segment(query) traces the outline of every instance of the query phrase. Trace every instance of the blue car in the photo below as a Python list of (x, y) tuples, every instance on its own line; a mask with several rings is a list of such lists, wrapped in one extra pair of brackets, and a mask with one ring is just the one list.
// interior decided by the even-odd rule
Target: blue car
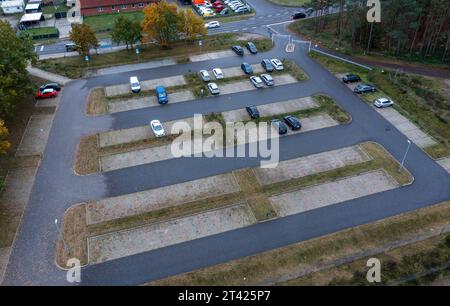
[(164, 104), (168, 103), (168, 96), (166, 90), (164, 86), (158, 86), (155, 88), (157, 99), (159, 104)]
[(245, 73), (249, 75), (253, 73), (253, 70), (251, 65), (245, 62), (243, 64), (242, 62), (241, 68)]

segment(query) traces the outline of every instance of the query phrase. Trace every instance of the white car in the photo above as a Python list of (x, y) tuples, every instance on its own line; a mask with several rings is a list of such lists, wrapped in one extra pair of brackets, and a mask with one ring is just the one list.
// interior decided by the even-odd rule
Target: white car
[(251, 79), (250, 80), (255, 87), (258, 88), (262, 88), (264, 84), (261, 78), (257, 76), (253, 76), (249, 78)]
[(210, 81), (211, 79), (211, 78), (207, 70), (201, 70), (199, 73), (202, 80), (206, 82)]
[(130, 84), (131, 90), (133, 93), (137, 93), (140, 92), (141, 89), (139, 81), (137, 77), (133, 76), (131, 77), (130, 78)]
[(164, 128), (159, 120), (153, 120), (150, 122), (150, 126), (156, 138), (157, 137), (161, 137), (165, 136), (165, 132)]
[(224, 77), (224, 75), (221, 69), (219, 68), (214, 68), (212, 71), (215, 78), (215, 79), (220, 80), (218, 79), (223, 79)]
[(374, 99), (374, 104), (377, 108), (381, 108), (388, 107), (392, 106), (394, 103), (393, 101), (387, 98), (379, 98), (375, 100)]
[(218, 84), (211, 82), (213, 83), (208, 83), (207, 88), (208, 86), (208, 89), (212, 95), (216, 95), (220, 94), (220, 91), (217, 85)]
[(270, 60), (275, 69), (275, 70), (280, 71), (284, 70), (284, 67), (282, 62), (278, 59), (272, 59)]
[(205, 24), (205, 28), (209, 29), (216, 28), (220, 27), (220, 23), (217, 21), (211, 21)]

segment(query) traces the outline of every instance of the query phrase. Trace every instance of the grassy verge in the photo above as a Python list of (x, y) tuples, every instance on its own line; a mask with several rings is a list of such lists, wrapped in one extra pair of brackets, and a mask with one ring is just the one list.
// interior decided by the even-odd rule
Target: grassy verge
[(310, 2), (310, 0), (268, 0), (271, 2), (275, 4), (285, 6), (300, 7)]
[[(341, 258), (386, 245), (386, 244), (412, 237), (435, 230), (447, 225), (450, 218), (450, 201), (433, 206), (357, 227), (296, 244), (241, 259), (176, 276), (150, 283), (150, 285), (234, 285), (271, 284), (284, 283), (291, 279), (295, 279), (305, 271), (310, 271), (326, 264), (335, 262)], [(366, 269), (365, 262), (362, 268)]]
[(119, 16), (123, 16), (133, 20), (142, 21), (144, 17), (144, 13), (141, 11), (134, 12), (125, 12), (106, 14), (99, 15), (93, 16), (85, 16), (83, 22), (91, 27), (94, 32), (100, 32), (111, 31), (113, 26), (115, 22)]
[[(153, 60), (171, 57), (178, 61), (183, 62), (188, 61), (188, 55), (198, 54), (200, 53), (228, 49), (232, 45), (238, 44), (243, 46), (248, 42), (245, 40), (239, 40), (239, 35), (227, 33), (210, 36), (205, 37), (201, 48), (195, 43), (181, 41), (173, 43), (171, 49), (162, 49), (158, 46), (149, 44), (140, 46), (141, 52), (138, 60), (133, 50), (126, 50), (103, 54), (92, 54), (89, 66), (85, 63), (83, 58), (80, 56), (41, 60), (37, 62), (36, 67), (72, 78), (78, 78), (84, 76), (89, 69), (94, 69), (119, 65), (143, 62)], [(264, 39), (253, 40), (259, 50), (264, 51), (272, 48), (272, 44), (270, 39), (264, 38)]]
[(65, 5), (55, 5), (57, 6), (51, 5), (46, 5), (48, 6), (43, 6), (42, 9), (43, 14), (51, 14), (67, 12), (70, 9)]
[[(67, 237), (74, 237), (66, 240), (69, 245), (74, 244), (73, 249), (84, 250), (78, 245), (86, 243), (87, 237), (95, 236), (143, 225), (153, 222), (157, 222), (201, 212), (207, 210), (223, 207), (238, 203), (246, 202), (252, 210), (258, 221), (263, 221), (277, 217), (277, 213), (270, 203), (268, 197), (274, 194), (298, 189), (315, 184), (322, 183), (367, 171), (383, 168), (397, 180), (400, 185), (407, 184), (411, 179), (408, 172), (404, 170), (398, 174), (398, 164), (382, 147), (373, 143), (363, 143), (363, 148), (374, 160), (357, 165), (348, 166), (332, 171), (325, 172), (320, 174), (307, 176), (300, 179), (287, 181), (266, 186), (260, 186), (252, 169), (243, 169), (233, 172), (241, 190), (236, 193), (204, 199), (141, 214), (117, 219), (93, 225), (85, 226), (81, 229), (76, 226), (79, 213), (74, 215), (67, 213), (64, 218), (65, 231), (68, 231)], [(212, 114), (210, 119), (220, 119)], [(66, 258), (62, 255), (57, 255), (63, 257), (62, 263)]]
[(361, 97), (370, 104), (375, 99), (383, 96), (392, 98), (395, 103), (394, 108), (416, 125), (437, 140), (439, 144), (425, 150), (434, 158), (444, 157), (442, 155), (448, 156), (450, 151), (450, 100), (442, 93), (441, 84), (435, 80), (426, 79), (422, 77), (414, 75), (398, 74), (375, 69), (371, 71), (312, 52), (311, 56), (330, 70), (332, 73), (337, 74), (349, 72), (354, 72), (359, 74), (363, 81), (372, 83), (378, 88), (378, 92), (362, 95)]
[(96, 88), (90, 92), (88, 99), (88, 102), (86, 112), (89, 115), (98, 115), (107, 113), (107, 98), (105, 97), (104, 88)]

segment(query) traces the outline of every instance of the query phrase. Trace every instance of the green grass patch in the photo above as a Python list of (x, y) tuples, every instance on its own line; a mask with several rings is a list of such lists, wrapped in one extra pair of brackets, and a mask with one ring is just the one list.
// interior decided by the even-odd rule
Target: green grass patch
[(56, 6), (50, 5), (46, 6), (43, 6), (42, 9), (43, 14), (51, 14), (67, 12), (69, 8), (65, 5), (58, 5)]
[(137, 11), (135, 12), (125, 12), (106, 14), (99, 15), (93, 16), (85, 16), (83, 22), (91, 27), (93, 31), (98, 32), (102, 32), (111, 31), (115, 22), (120, 15), (133, 20), (142, 21), (144, 17), (144, 13), (141, 11)]
[(268, 0), (271, 2), (278, 5), (296, 7), (300, 7), (311, 2), (310, 0)]
[(41, 35), (43, 36), (48, 35), (58, 35), (58, 29), (55, 27), (42, 27), (38, 28), (32, 28), (25, 30), (19, 32), (22, 34), (28, 34), (32, 36), (36, 36)]

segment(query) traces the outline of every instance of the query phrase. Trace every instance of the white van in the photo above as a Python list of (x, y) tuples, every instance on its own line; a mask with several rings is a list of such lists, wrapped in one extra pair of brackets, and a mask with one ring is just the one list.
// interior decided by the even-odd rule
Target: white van
[(141, 89), (139, 81), (137, 77), (130, 77), (130, 81), (131, 91), (135, 93), (141, 92), (140, 91)]

